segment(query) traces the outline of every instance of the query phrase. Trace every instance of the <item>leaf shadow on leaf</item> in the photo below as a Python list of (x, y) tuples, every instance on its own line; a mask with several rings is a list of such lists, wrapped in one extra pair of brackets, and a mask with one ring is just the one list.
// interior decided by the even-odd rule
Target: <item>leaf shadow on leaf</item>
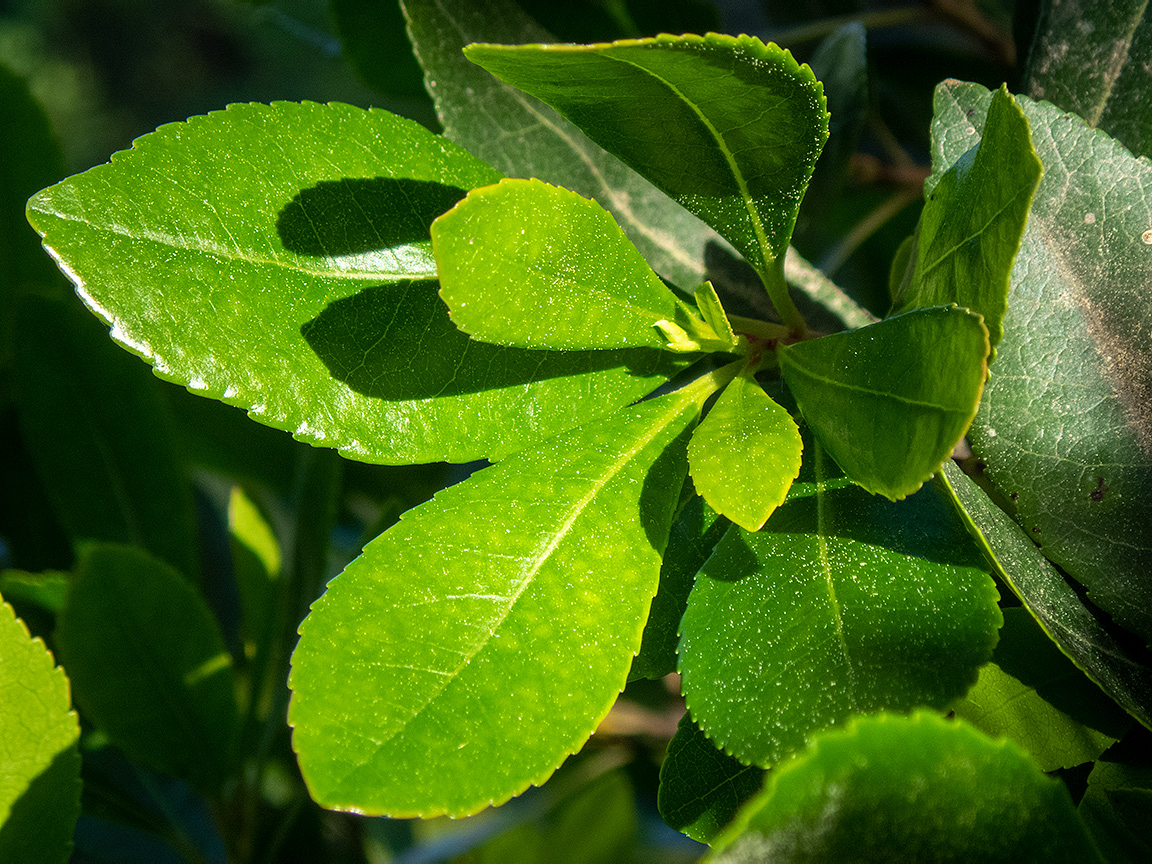
[(665, 551), (687, 473), (688, 465), (687, 448), (696, 424), (691, 422), (658, 456), (645, 477), (639, 501), (639, 517), (649, 544), (662, 555)]
[(28, 861), (32, 855), (38, 860), (65, 860), (71, 843), (72, 829), (79, 811), (80, 773), (80, 756), (76, 747), (70, 744), (55, 754), (51, 761), (27, 786), (16, 800), (12, 802), (6, 819), (0, 825), (0, 857), (7, 861), (9, 852)]
[(320, 314), (300, 327), (302, 335), (334, 377), (362, 395), (387, 400), (420, 399), (471, 393), (622, 367), (639, 376), (648, 376), (660, 369), (675, 370), (676, 357), (654, 348), (634, 348), (603, 351), (547, 351), (498, 346), (474, 340), (455, 327), (433, 281), (404, 281), (365, 288), (356, 294), (331, 302)]
[(314, 256), (340, 256), (392, 248), (413, 243), (426, 243), (430, 241), (429, 229), (432, 222), (466, 196), (467, 190), (445, 184), (408, 178), (377, 177), (373, 178), (344, 178), (334, 181), (325, 181), (300, 191), (280, 212), (277, 218), (277, 231), (285, 248), (299, 254)]

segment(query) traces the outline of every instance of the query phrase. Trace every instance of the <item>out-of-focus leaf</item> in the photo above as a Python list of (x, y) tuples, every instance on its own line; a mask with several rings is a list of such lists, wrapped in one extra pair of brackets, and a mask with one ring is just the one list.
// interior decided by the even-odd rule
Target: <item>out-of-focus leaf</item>
[(1079, 813), (1106, 861), (1112, 864), (1140, 864), (1152, 859), (1152, 822), (1147, 818), (1152, 806), (1152, 764), (1144, 741), (1143, 750), (1127, 746), (1127, 739), (1095, 764), (1088, 778), (1088, 787), (1079, 805)]
[(63, 607), (71, 581), (69, 573), (54, 571), (32, 573), (13, 569), (0, 572), (0, 592), (11, 602), (24, 602), (31, 603), (51, 613), (58, 613)]
[(458, 328), (481, 341), (524, 348), (583, 349), (639, 347), (662, 348), (667, 341), (655, 327), (658, 322), (682, 322), (694, 313), (663, 284), (605, 209), (571, 191), (532, 180), (506, 179), (495, 185), (478, 189), (433, 223), (431, 230), (442, 295)]
[(80, 729), (70, 704), (68, 680), (39, 639), (30, 638), (28, 631), (0, 596), (0, 860), (7, 862), (32, 862), (52, 864), (69, 860), (73, 831), (80, 809), (80, 760), (77, 744)]
[(561, 864), (599, 864), (603, 862), (635, 860), (638, 831), (635, 792), (622, 771), (612, 771), (598, 778), (561, 803), (545, 836), (541, 860)]
[(83, 311), (73, 297), (60, 301), (29, 295), (21, 300), (17, 333), (16, 396), (22, 435), (57, 513), (75, 547), (94, 540), (140, 544), (191, 578), (198, 576), (197, 532), (191, 492), (174, 441), (172, 423), (157, 382), (143, 365), (111, 344), (105, 328)]
[(396, 0), (328, 0), (329, 10), (342, 46), (343, 55), (364, 82), (379, 93), (390, 96), (413, 97), (425, 95), (422, 71), (412, 54), (406, 33), (404, 17)]
[(689, 448), (690, 473), (697, 490), (714, 510), (749, 531), (758, 531), (775, 509), (783, 502), (792, 483), (800, 471), (802, 444), (800, 433), (790, 414), (768, 396), (752, 376), (740, 374), (732, 380), (693, 435)]
[(703, 277), (703, 248), (714, 232), (633, 170), (589, 140), (577, 127), (534, 98), (503, 84), (464, 58), (463, 47), (475, 42), (514, 43), (557, 41), (510, 0), (401, 0), (416, 51), (447, 137), (512, 177), (532, 177), (565, 187), (604, 205), (657, 273), (684, 287), (698, 284)]
[(987, 374), (988, 332), (978, 315), (956, 307), (928, 307), (898, 315), (860, 329), (779, 347), (778, 354), (784, 377), (808, 423), (831, 456), (850, 477), (868, 491), (898, 500), (918, 490), (947, 460), (974, 417)]
[(963, 722), (950, 722), (922, 711), (908, 718), (886, 714), (852, 721), (847, 728), (823, 733), (804, 754), (769, 774), (764, 791), (749, 803), (712, 847), (719, 853), (708, 860), (719, 862), (770, 861), (783, 863), (827, 861), (880, 862), (896, 861), (1044, 861), (1086, 864), (1100, 860), (1062, 784), (1042, 774), (1024, 752), (1007, 740), (991, 740)]
[(1097, 759), (1103, 751), (1120, 739), (1133, 721), (1109, 699), (1065, 657), (1023, 607), (1004, 609), (1005, 623), (991, 662), (983, 667), (976, 685), (953, 707), (954, 713), (992, 737), (1009, 737), (1026, 750), (1044, 771), (1068, 768)]
[(731, 528), (697, 577), (681, 626), (680, 663), (683, 690), (693, 718), (722, 749), (747, 763), (772, 766), (803, 747), (815, 733), (859, 713), (880, 710), (904, 711), (920, 705), (943, 709), (965, 692), (991, 654), (1001, 620), (994, 583), (983, 570), (981, 555), (941, 494), (933, 486), (898, 504), (866, 493), (839, 473), (815, 443), (788, 498), (758, 533)]
[(761, 789), (766, 772), (758, 767), (746, 765), (717, 748), (686, 714), (681, 720), (677, 732), (670, 742), (660, 772), (658, 803), (661, 816), (669, 826), (700, 842), (709, 842), (732, 820), (739, 808)]
[(169, 566), (135, 548), (110, 544), (94, 546), (82, 560), (55, 634), (62, 661), (70, 676), (76, 701), (87, 717), (130, 757), (164, 772), (186, 779), (205, 792), (216, 793), (231, 771), (237, 715), (231, 659), (205, 601)]
[(659, 577), (661, 556), (686, 472), (686, 434), (713, 386), (708, 379), (560, 435), (480, 472), (416, 508), (365, 548), (365, 552), (331, 583), (302, 626), (290, 680), (294, 692), (289, 714), (302, 771), (314, 798), (325, 806), (396, 815), (468, 814), (504, 800), (543, 780), (594, 731), (623, 687)]
[(984, 492), (954, 464), (947, 463), (942, 472), (946, 486), (966, 523), (998, 575), (1016, 594), (1062, 651), (1118, 704), (1147, 727), (1152, 728), (1152, 670), (1138, 658), (1130, 657), (1124, 647), (1082, 602), (1076, 592), (1047, 560), (1023, 530), (992, 502)]
[[(756, 267), (774, 299), (787, 299), (783, 281), (784, 256), (813, 166), (827, 137), (828, 118), (821, 86), (806, 66), (799, 66), (788, 52), (748, 36), (667, 36), (586, 46), (556, 45), (472, 45), (464, 54), (506, 82), (550, 104), (604, 148), (617, 156), (723, 235)], [(780, 309), (784, 322), (794, 324), (795, 310)]]
[(1031, 142), (1028, 121), (1004, 86), (993, 96), (982, 140), (941, 174), (934, 175), (924, 187), (927, 198), (916, 233), (914, 268), (905, 294), (893, 298), (897, 307), (907, 309), (953, 303), (983, 315), (993, 349), (1002, 337), (1011, 270), (1023, 236), (1032, 201), (1043, 171)]
[(1044, 4), (1029, 56), (1027, 79), (1029, 95), (1080, 115), (1089, 125), (1107, 131), (1137, 155), (1152, 156), (1152, 106), (1148, 99), (1148, 68), (1152, 61), (1152, 17), (1144, 0), (1063, 0)]
[[(969, 435), (973, 450), (987, 466), (986, 477), (1014, 509), (1013, 515), (1050, 558), (1088, 590), (1088, 596), (1118, 622), (1152, 644), (1152, 430), (1152, 239), (1152, 163), (1137, 159), (1110, 138), (1051, 106), (1017, 97), (1031, 125), (1033, 141), (1045, 169), (1015, 266), (999, 355)], [(979, 139), (992, 94), (977, 85), (948, 82), (937, 89), (933, 165), (940, 172)]]

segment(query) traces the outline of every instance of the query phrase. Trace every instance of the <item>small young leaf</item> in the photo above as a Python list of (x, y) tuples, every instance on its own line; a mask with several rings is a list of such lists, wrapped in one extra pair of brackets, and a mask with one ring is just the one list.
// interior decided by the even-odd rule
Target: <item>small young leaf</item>
[(845, 729), (823, 732), (804, 755), (770, 773), (764, 791), (747, 805), (713, 846), (715, 862), (773, 861), (782, 864), (823, 861), (882, 862), (903, 861), (1038, 861), (1089, 864), (1100, 860), (1062, 784), (1042, 774), (1032, 761), (1010, 741), (993, 741), (962, 722), (950, 722), (922, 711), (908, 717), (885, 715), (854, 720)]
[(762, 788), (766, 772), (758, 767), (746, 765), (717, 748), (687, 714), (681, 720), (677, 732), (670, 742), (660, 770), (660, 782), (657, 802), (661, 816), (669, 826), (700, 842), (709, 842), (732, 820), (739, 808)]
[(556, 45), (472, 45), (465, 55), (500, 78), (556, 108), (608, 151), (615, 154), (718, 231), (742, 253), (762, 276), (786, 323), (795, 327), (795, 311), (783, 288), (783, 260), (807, 182), (827, 136), (828, 120), (821, 86), (807, 67), (798, 65), (790, 53), (749, 36), (667, 36), (586, 46)]
[(990, 656), (1001, 621), (994, 583), (983, 570), (982, 557), (941, 495), (931, 485), (898, 504), (868, 494), (838, 473), (814, 443), (788, 499), (756, 534), (732, 527), (697, 577), (681, 626), (680, 665), (684, 695), (693, 718), (719, 746), (746, 763), (772, 766), (803, 747), (814, 733), (862, 712), (930, 706), (941, 710), (963, 694)]
[(217, 626), (203, 598), (166, 564), (135, 548), (108, 544), (94, 546), (82, 560), (56, 633), (61, 658), (71, 678), (75, 698), (84, 713), (128, 755), (156, 769), (186, 779), (205, 792), (216, 793), (231, 771), (237, 714), (232, 665)]
[(1107, 748), (1118, 741), (1132, 723), (1131, 718), (1113, 702), (1060, 652), (1025, 608), (1015, 607), (1004, 610), (1005, 623), (991, 662), (982, 668), (977, 683), (953, 709), (956, 715), (992, 737), (1009, 737), (1026, 750), (1044, 771), (1068, 768), (1097, 759)]
[(710, 281), (706, 281), (695, 290), (695, 297), (698, 308), (705, 321), (712, 329), (719, 341), (735, 348), (738, 342), (729, 320), (714, 287)]
[(988, 333), (979, 316), (954, 306), (914, 310), (856, 330), (780, 347), (778, 354), (783, 375), (806, 420), (829, 453), (850, 478), (869, 491), (897, 501), (914, 492), (939, 469), (964, 434), (975, 415), (987, 373)]
[(784, 500), (793, 481), (800, 472), (802, 445), (800, 433), (790, 414), (767, 395), (751, 375), (740, 374), (731, 382), (693, 434), (688, 450), (691, 475), (697, 490), (714, 510), (749, 531), (757, 531)]
[(534, 180), (505, 179), (496, 185), (477, 189), (432, 224), (431, 233), (443, 300), (447, 303), (454, 324), (480, 341), (525, 348), (590, 349), (663, 346), (665, 341), (654, 327), (660, 320), (685, 324), (693, 315), (649, 267), (606, 210), (575, 193)]
[(69, 860), (73, 831), (80, 808), (80, 758), (77, 747), (80, 730), (70, 704), (68, 680), (39, 639), (32, 639), (24, 625), (0, 597), (0, 807), (0, 860), (7, 862), (32, 862), (52, 864)]
[(942, 175), (934, 175), (924, 187), (927, 197), (915, 240), (916, 262), (905, 295), (894, 298), (899, 309), (956, 304), (983, 315), (993, 349), (1001, 339), (1011, 272), (1043, 168), (1032, 144), (1028, 121), (1005, 87), (1001, 87), (992, 100), (982, 139)]
[(328, 588), (305, 621), (293, 659), (290, 719), (302, 771), (314, 798), (325, 806), (396, 815), (468, 814), (504, 800), (543, 780), (592, 733), (623, 687), (659, 577), (661, 555), (686, 471), (685, 436), (712, 387), (706, 380), (558, 436), (480, 472), (416, 508), (372, 543)]

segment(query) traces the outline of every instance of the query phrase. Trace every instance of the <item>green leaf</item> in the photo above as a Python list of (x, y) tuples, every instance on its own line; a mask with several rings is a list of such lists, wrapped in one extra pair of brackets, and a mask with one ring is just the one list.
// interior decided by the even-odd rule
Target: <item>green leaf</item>
[(659, 679), (676, 671), (680, 623), (697, 573), (710, 555), (730, 524), (707, 505), (688, 481), (682, 494), (680, 506), (672, 526), (661, 566), (659, 588), (653, 600), (644, 630), (641, 649), (633, 661), (629, 676), (630, 681), (638, 678)]
[(137, 549), (109, 544), (94, 546), (81, 562), (55, 634), (61, 658), (71, 680), (75, 699), (86, 716), (132, 759), (187, 780), (208, 793), (216, 793), (231, 771), (237, 717), (232, 665), (216, 623), (202, 597), (169, 566)]
[(542, 854), (537, 860), (565, 864), (599, 864), (603, 862), (636, 860), (638, 828), (636, 793), (623, 772), (616, 770), (598, 777), (560, 804), (549, 829), (545, 835)]
[(63, 302), (29, 295), (20, 302), (16, 350), (16, 393), (21, 431), (58, 516), (76, 548), (92, 541), (135, 543), (143, 546), (193, 579), (199, 575), (197, 529), (191, 491), (176, 448), (172, 421), (158, 383), (143, 365), (115, 347), (107, 338), (107, 331), (70, 297)]
[(957, 307), (930, 307), (898, 315), (860, 329), (779, 347), (778, 355), (783, 375), (809, 425), (832, 457), (853, 480), (870, 491), (898, 501), (920, 488), (950, 455), (974, 417), (987, 373), (988, 333), (979, 316)]
[(57, 571), (48, 571), (34, 573), (16, 569), (0, 570), (0, 592), (10, 601), (18, 603), (29, 603), (54, 614), (58, 613), (63, 607), (71, 581), (69, 573)]
[(680, 664), (683, 691), (693, 718), (721, 748), (747, 763), (770, 766), (804, 747), (814, 733), (862, 712), (930, 706), (941, 710), (963, 694), (991, 654), (1001, 620), (994, 583), (983, 571), (980, 554), (942, 496), (931, 486), (899, 504), (868, 494), (838, 473), (815, 444), (787, 500), (757, 534), (731, 528), (697, 578), (681, 625)]
[(358, 75), (367, 85), (383, 95), (404, 98), (425, 97), (422, 71), (412, 54), (405, 30), (405, 22), (398, 3), (375, 0), (327, 0), (331, 18), (341, 42), (342, 54)]
[(993, 349), (1001, 339), (1012, 265), (1019, 249), (1034, 195), (1043, 172), (1031, 141), (1028, 120), (1003, 85), (993, 98), (981, 142), (963, 154), (946, 172), (934, 176), (924, 185), (927, 198), (917, 231), (915, 265), (906, 294), (893, 299), (902, 310), (955, 303), (983, 315)]
[(642, 397), (658, 384), (671, 363), (658, 352), (589, 356), (505, 351), (477, 346), (454, 329), (436, 295), (428, 225), (472, 188), (499, 180), (497, 172), (420, 126), (392, 115), (340, 105), (278, 103), (272, 106), (244, 105), (163, 127), (105, 164), (44, 191), (31, 201), (29, 217), (67, 268), (91, 307), (113, 325), (113, 336), (154, 363), (157, 373), (199, 393), (245, 407), (253, 418), (363, 461), (400, 463), (497, 457)]
[(764, 792), (747, 806), (714, 846), (714, 862), (759, 861), (794, 862), (986, 861), (1094, 862), (1100, 860), (1061, 783), (1042, 774), (1025, 754), (1009, 741), (994, 741), (961, 722), (950, 722), (922, 711), (908, 717), (885, 715), (852, 721), (846, 729), (824, 732), (806, 753), (770, 774)]
[(652, 271), (609, 214), (596, 203), (569, 191), (533, 180), (508, 179), (476, 190), (432, 224), (432, 237), (443, 298), (457, 327), (480, 341), (526, 348), (585, 349), (664, 346), (665, 340), (655, 328), (658, 321), (686, 323), (693, 314)]
[(1028, 57), (1027, 81), (1029, 95), (1080, 115), (1091, 126), (1106, 131), (1137, 155), (1152, 156), (1152, 112), (1147, 99), (1147, 70), (1152, 61), (1152, 20), (1145, 0), (1112, 0), (1106, 4), (1087, 0), (1063, 0), (1059, 3), (1046, 3)]
[(669, 744), (660, 772), (660, 783), (657, 802), (661, 816), (669, 826), (700, 842), (708, 843), (732, 820), (739, 808), (762, 788), (766, 772), (758, 767), (745, 765), (716, 747), (686, 714)]
[(68, 680), (39, 639), (31, 639), (25, 626), (0, 597), (0, 750), (3, 768), (0, 772), (0, 861), (62, 863), (69, 860), (74, 826), (80, 810), (80, 760), (77, 744), (80, 732), (75, 713), (71, 711)]
[(1044, 771), (1068, 768), (1094, 760), (1121, 737), (1133, 721), (1109, 699), (1062, 654), (1024, 607), (1004, 609), (1005, 623), (991, 662), (982, 668), (977, 683), (953, 709), (956, 715), (992, 737), (1009, 737), (1026, 750)]
[[(1045, 170), (1016, 263), (998, 361), (969, 434), (973, 450), (987, 466), (986, 477), (1014, 509), (1014, 516), (1050, 559), (1086, 588), (1090, 599), (1148, 643), (1152, 643), (1152, 471), (1152, 295), (1146, 287), (1152, 283), (1152, 164), (1135, 158), (1119, 144), (1051, 106), (1018, 99), (1029, 120), (1036, 148)], [(946, 165), (977, 140), (992, 96), (977, 85), (949, 83), (937, 89), (933, 166)]]
[(1079, 812), (1095, 842), (1107, 861), (1116, 864), (1139, 864), (1152, 858), (1152, 823), (1148, 818), (1152, 802), (1152, 764), (1144, 742), (1139, 742), (1135, 748), (1127, 746), (1127, 740), (1096, 763), (1088, 777), (1088, 787), (1080, 801)]
[(942, 474), (942, 481), (998, 577), (1018, 596), (1049, 636), (1069, 658), (1118, 704), (1147, 727), (1152, 728), (1152, 670), (1138, 657), (1130, 657), (1124, 647), (1082, 602), (1076, 591), (1044, 557), (1025, 532), (991, 501), (979, 487), (953, 464), (945, 464)]
[(802, 444), (800, 433), (790, 414), (770, 398), (750, 374), (740, 374), (728, 385), (693, 435), (688, 449), (691, 475), (697, 490), (714, 510), (749, 531), (757, 531), (784, 500), (792, 483), (800, 472)]
[(727, 238), (760, 273), (786, 324), (801, 327), (783, 284), (784, 257), (807, 182), (827, 136), (828, 120), (821, 86), (806, 66), (799, 66), (788, 52), (750, 37), (709, 36), (667, 36), (587, 46), (474, 45), (464, 50), (467, 57), (505, 81), (553, 106), (607, 150), (615, 154)]
[(447, 137), (511, 177), (533, 177), (569, 189), (602, 203), (655, 270), (678, 285), (695, 285), (703, 278), (702, 248), (715, 233), (637, 173), (588, 139), (578, 128), (544, 104), (501, 82), (465, 59), (461, 49), (473, 42), (513, 43), (557, 41), (510, 0), (402, 0), (412, 39)]
[(542, 781), (594, 731), (624, 684), (659, 577), (661, 556), (686, 471), (685, 434), (714, 385), (703, 379), (687, 388), (618, 412), (609, 422), (596, 421), (549, 440), (478, 473), (413, 510), (376, 540), (330, 585), (301, 628), (290, 683), (294, 692), (289, 714), (302, 771), (314, 798), (324, 806), (395, 815), (467, 814), (505, 800)]

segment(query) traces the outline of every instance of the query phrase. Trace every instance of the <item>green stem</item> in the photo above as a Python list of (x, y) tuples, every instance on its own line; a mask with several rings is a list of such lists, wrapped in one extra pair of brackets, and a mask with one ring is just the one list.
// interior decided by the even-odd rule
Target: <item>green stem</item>
[(784, 325), (736, 315), (729, 315), (728, 319), (734, 331), (755, 336), (762, 339), (783, 339), (789, 337), (793, 331)]
[(769, 270), (758, 272), (773, 304), (783, 323), (791, 333), (802, 339), (807, 333), (807, 323), (792, 300), (784, 274), (785, 255), (772, 261)]
[(937, 17), (929, 10), (911, 6), (905, 8), (868, 13), (825, 18), (808, 24), (770, 34), (770, 39), (781, 47), (822, 39), (847, 24), (858, 21), (868, 29), (874, 29), (935, 21)]

